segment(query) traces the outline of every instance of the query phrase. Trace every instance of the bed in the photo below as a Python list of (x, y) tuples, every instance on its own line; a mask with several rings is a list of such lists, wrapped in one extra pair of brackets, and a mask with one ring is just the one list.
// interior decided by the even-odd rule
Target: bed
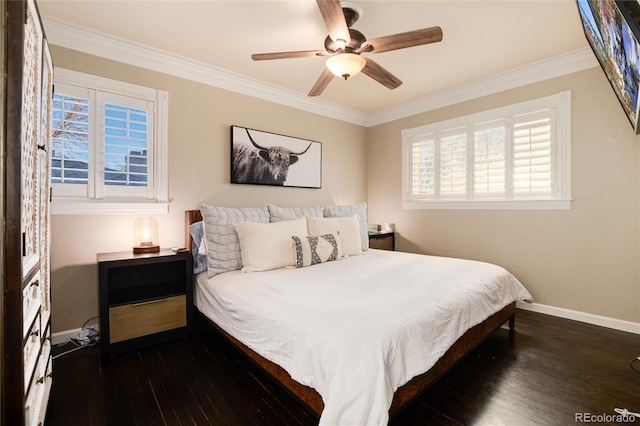
[[(210, 277), (205, 271), (195, 278), (194, 301), (196, 307), (212, 326), (319, 417), (321, 424), (385, 424), (506, 321), (513, 331), (516, 300), (531, 300), (531, 296), (513, 276), (502, 268), (486, 263), (371, 249), (361, 255), (313, 266), (309, 268), (279, 269), (253, 273), (230, 271)], [(203, 220), (200, 210), (187, 210), (185, 214), (185, 246), (192, 247), (189, 225)], [(431, 286), (432, 295), (422, 296), (422, 288), (427, 281)], [(461, 288), (448, 284), (453, 281), (463, 281)]]

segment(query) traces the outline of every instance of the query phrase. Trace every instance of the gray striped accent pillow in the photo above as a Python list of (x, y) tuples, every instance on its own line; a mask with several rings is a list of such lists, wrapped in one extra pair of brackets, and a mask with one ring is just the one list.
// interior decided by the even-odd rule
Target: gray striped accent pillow
[(300, 268), (322, 263), (342, 259), (342, 254), (341, 241), (338, 234), (331, 233), (318, 236), (293, 236), (294, 246), (295, 252), (296, 268)]

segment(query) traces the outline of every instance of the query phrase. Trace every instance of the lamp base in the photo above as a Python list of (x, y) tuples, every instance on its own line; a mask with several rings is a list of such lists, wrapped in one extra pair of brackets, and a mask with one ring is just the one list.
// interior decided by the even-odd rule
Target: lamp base
[(138, 246), (134, 246), (133, 249), (133, 253), (136, 254), (140, 254), (155, 253), (160, 251), (160, 249), (159, 245), (142, 245)]

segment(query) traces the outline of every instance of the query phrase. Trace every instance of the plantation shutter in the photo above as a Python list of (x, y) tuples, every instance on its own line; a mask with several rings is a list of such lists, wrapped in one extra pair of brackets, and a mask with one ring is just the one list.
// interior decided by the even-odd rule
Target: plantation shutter
[(456, 131), (440, 137), (440, 198), (466, 198), (467, 194), (467, 132)]
[[(458, 129), (415, 138), (412, 142), (411, 164), (412, 170), (412, 195), (417, 198), (430, 199), (529, 199), (555, 197), (555, 152), (552, 128), (555, 110), (551, 109), (484, 124), (473, 125), (464, 130)], [(471, 191), (466, 185), (471, 180)], [(473, 138), (472, 144), (467, 142), (469, 138)]]
[(101, 190), (104, 194), (98, 194), (98, 198), (115, 196), (126, 197), (140, 197), (147, 198), (152, 197), (152, 164), (149, 160), (152, 156), (153, 102), (126, 96), (97, 92), (97, 103), (100, 109), (101, 134), (98, 138), (97, 163), (103, 166), (96, 169), (98, 182), (103, 184), (97, 186), (97, 190)]
[(419, 198), (429, 198), (433, 199), (435, 197), (436, 179), (436, 172), (435, 168), (436, 160), (436, 140), (433, 138), (420, 138), (412, 142), (411, 166), (412, 170), (412, 195)]
[(168, 205), (168, 92), (64, 69), (57, 68), (56, 72), (52, 110), (52, 149), (51, 156), (52, 206), (53, 214), (72, 214), (126, 212), (167, 212)]
[(513, 118), (513, 198), (532, 198), (549, 197), (555, 194), (554, 182), (555, 178), (555, 170), (554, 166), (555, 158), (553, 135), (552, 128), (555, 128), (553, 109), (519, 116)]
[(499, 125), (494, 124), (475, 130), (474, 135), (474, 161), (473, 165), (474, 177), (473, 186), (475, 198), (504, 198), (507, 183), (506, 176), (507, 157), (506, 128), (501, 120)]
[(68, 197), (86, 197), (91, 177), (89, 173), (91, 153), (90, 139), (91, 125), (90, 94), (88, 90), (72, 86), (57, 85), (52, 104), (51, 182), (57, 195)]
[(403, 175), (402, 184), (403, 208), (466, 209), (470, 208), (489, 209), (569, 209), (571, 200), (571, 100), (570, 91), (551, 96), (413, 128), (402, 130)]

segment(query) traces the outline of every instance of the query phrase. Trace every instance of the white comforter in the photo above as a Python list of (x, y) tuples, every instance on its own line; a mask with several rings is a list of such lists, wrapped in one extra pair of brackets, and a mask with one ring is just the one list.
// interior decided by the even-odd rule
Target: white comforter
[(282, 269), (256, 273), (229, 272), (207, 279), (205, 272), (199, 276), (195, 291), (195, 305), (206, 315), (227, 332), (267, 359), (281, 366), (298, 382), (313, 388), (322, 396), (325, 407), (321, 415), (320, 425), (359, 425), (386, 424), (394, 392), (413, 377), (427, 371), (463, 333), (513, 301), (530, 300), (531, 296), (515, 277), (501, 267), (481, 262), (376, 250), (370, 250), (360, 256), (299, 269)]

